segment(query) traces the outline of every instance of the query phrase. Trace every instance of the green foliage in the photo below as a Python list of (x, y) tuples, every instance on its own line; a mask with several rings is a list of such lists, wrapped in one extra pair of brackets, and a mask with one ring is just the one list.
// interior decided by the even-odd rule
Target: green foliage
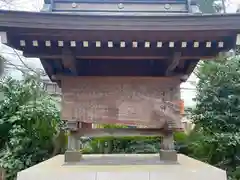
[(193, 134), (189, 135), (189, 137), (187, 145), (187, 155), (220, 168), (226, 170), (229, 176), (229, 178), (234, 179), (239, 179), (236, 177), (240, 177), (239, 174), (240, 161), (239, 157), (240, 149), (239, 133), (217, 133), (212, 135), (201, 132), (198, 132), (194, 131)]
[(104, 124), (103, 123), (102, 128), (110, 129), (119, 128), (128, 128), (128, 127), (124, 125), (112, 124)]
[[(159, 151), (160, 141), (161, 141), (160, 137), (140, 137), (136, 136), (138, 137), (101, 137), (93, 138), (89, 144), (83, 149), (83, 153), (87, 154), (98, 153), (116, 153), (114, 154), (121, 153), (155, 153)], [(117, 128), (128, 128), (128, 126), (120, 125), (108, 124), (104, 124), (106, 125), (102, 125), (102, 128), (106, 128), (110, 129)]]
[(121, 153), (155, 153), (159, 151), (160, 139), (159, 137), (102, 137), (100, 138), (95, 138), (90, 142), (89, 147), (86, 147), (86, 149), (84, 149), (83, 153), (116, 153), (114, 154)]
[(240, 132), (240, 118), (239, 114), (240, 104), (240, 85), (239, 81), (240, 77), (240, 58), (232, 58), (230, 59), (224, 58), (222, 59), (218, 59), (217, 62), (209, 61), (205, 62), (200, 65), (198, 74), (199, 80), (197, 88), (196, 104), (196, 108), (193, 112), (193, 116), (192, 117), (196, 125), (201, 127), (204, 131), (209, 133), (214, 132), (222, 133), (227, 132)]
[[(134, 137), (109, 137), (93, 138), (89, 144), (83, 149), (83, 153), (87, 154), (100, 153), (134, 153), (140, 154), (141, 153), (158, 153), (160, 149), (160, 147), (161, 137), (151, 137), (138, 136)], [(174, 137), (176, 144), (177, 149), (181, 152), (184, 152), (183, 147), (186, 142), (187, 136), (185, 133), (176, 133), (175, 132)], [(110, 126), (113, 128), (114, 126), (115, 125)], [(108, 127), (108, 124), (107, 126), (104, 127)]]
[(198, 139), (192, 140), (188, 148), (190, 155), (196, 158), (221, 168), (227, 170), (230, 179), (239, 179), (240, 157), (240, 85), (239, 81), (240, 77), (240, 57), (233, 57), (231, 58), (220, 58), (213, 61), (207, 61), (201, 64), (197, 73), (199, 80), (197, 87), (196, 107), (192, 112), (192, 118), (196, 124)]
[(21, 81), (19, 81), (9, 78), (3, 79), (0, 83), (0, 91), (4, 93), (4, 98), (0, 103), (0, 166), (6, 170), (7, 174), (7, 179), (10, 180), (15, 178), (17, 172), (49, 158), (55, 153), (61, 151), (61, 149), (56, 149), (56, 143), (63, 134), (62, 130), (63, 124), (59, 117), (59, 111), (55, 106), (54, 102), (42, 89), (41, 84), (36, 77), (30, 76)]

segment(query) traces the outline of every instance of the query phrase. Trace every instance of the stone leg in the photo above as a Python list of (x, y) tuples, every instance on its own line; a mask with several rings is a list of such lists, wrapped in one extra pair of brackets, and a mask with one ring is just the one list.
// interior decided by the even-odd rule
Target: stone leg
[(80, 148), (80, 140), (78, 140), (78, 138), (74, 136), (74, 135), (71, 131), (68, 137), (68, 147), (66, 152), (65, 153), (65, 162), (69, 163), (70, 162), (79, 162), (82, 158), (82, 154), (80, 150), (81, 146)]
[(163, 161), (168, 161), (177, 162), (177, 153), (175, 149), (174, 148), (174, 141), (173, 136), (171, 133), (170, 135), (164, 136), (162, 141), (160, 153), (160, 159)]

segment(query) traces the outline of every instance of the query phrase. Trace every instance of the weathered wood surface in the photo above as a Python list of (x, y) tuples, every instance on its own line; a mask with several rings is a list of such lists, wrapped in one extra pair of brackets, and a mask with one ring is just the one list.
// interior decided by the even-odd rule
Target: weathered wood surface
[(118, 137), (125, 136), (123, 137), (130, 136), (161, 136), (165, 134), (163, 129), (157, 128), (116, 128), (112, 129), (102, 128), (98, 128), (96, 129), (80, 129), (76, 132), (73, 135), (77, 137), (81, 136), (94, 137), (113, 136)]
[[(123, 16), (113, 15), (110, 11), (104, 15), (85, 15), (81, 15), (74, 13), (48, 13), (30, 12), (8, 11), (0, 10), (0, 18), (1, 30), (4, 27), (11, 28), (12, 31), (17, 32), (12, 28), (18, 28), (29, 29), (33, 30), (39, 28), (42, 33), (46, 33), (46, 30), (72, 30), (70, 31), (79, 30), (131, 30), (164, 31), (172, 31), (176, 36), (176, 31), (181, 31), (186, 34), (185, 36), (190, 35), (182, 31), (198, 31), (202, 33), (201, 31), (207, 31), (211, 30), (215, 32), (219, 30), (235, 31), (239, 31), (240, 27), (239, 20), (240, 14), (228, 14), (202, 15), (170, 14), (168, 15), (160, 13), (156, 13), (155, 15), (147, 13), (136, 13), (121, 15)], [(57, 37), (58, 33), (55, 34)], [(43, 32), (42, 29), (45, 29)], [(212, 34), (213, 36), (216, 34)]]
[(89, 123), (95, 123), (102, 124), (106, 123), (132, 125), (145, 125), (154, 128), (161, 128), (165, 126), (171, 129), (181, 128), (179, 108), (180, 107), (173, 103), (180, 100), (179, 79), (175, 78), (144, 78), (136, 77), (138, 78), (124, 77), (62, 77), (62, 90), (63, 94), (62, 103), (62, 119), (70, 121), (79, 121)]

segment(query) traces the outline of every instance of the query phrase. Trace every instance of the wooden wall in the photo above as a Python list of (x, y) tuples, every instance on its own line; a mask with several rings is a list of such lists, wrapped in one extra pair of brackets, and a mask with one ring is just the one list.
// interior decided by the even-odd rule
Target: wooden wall
[[(180, 80), (175, 77), (163, 78), (141, 77), (71, 77), (63, 76), (61, 80), (62, 84), (62, 119), (66, 121), (91, 123), (137, 125), (150, 125), (157, 124), (158, 128), (162, 126), (166, 119), (175, 119), (176, 121), (180, 121), (180, 113), (178, 110), (174, 111), (172, 107), (166, 109), (165, 115), (159, 115), (162, 107), (165, 110), (162, 103), (165, 102), (179, 103), (180, 97)], [(154, 111), (159, 111), (158, 114)], [(169, 117), (166, 116), (167, 113)]]

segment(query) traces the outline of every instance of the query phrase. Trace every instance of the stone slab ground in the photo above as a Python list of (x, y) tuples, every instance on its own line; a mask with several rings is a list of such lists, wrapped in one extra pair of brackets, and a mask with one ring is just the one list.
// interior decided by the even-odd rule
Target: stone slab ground
[(214, 167), (181, 154), (178, 155), (178, 163), (173, 163), (160, 161), (159, 154), (117, 154), (109, 154), (107, 155), (83, 155), (82, 161), (80, 162), (69, 164), (64, 163), (64, 155), (58, 155), (48, 160), (29, 168), (18, 173), (17, 180), (214, 180), (212, 179), (221, 180), (227, 180), (225, 171)]

